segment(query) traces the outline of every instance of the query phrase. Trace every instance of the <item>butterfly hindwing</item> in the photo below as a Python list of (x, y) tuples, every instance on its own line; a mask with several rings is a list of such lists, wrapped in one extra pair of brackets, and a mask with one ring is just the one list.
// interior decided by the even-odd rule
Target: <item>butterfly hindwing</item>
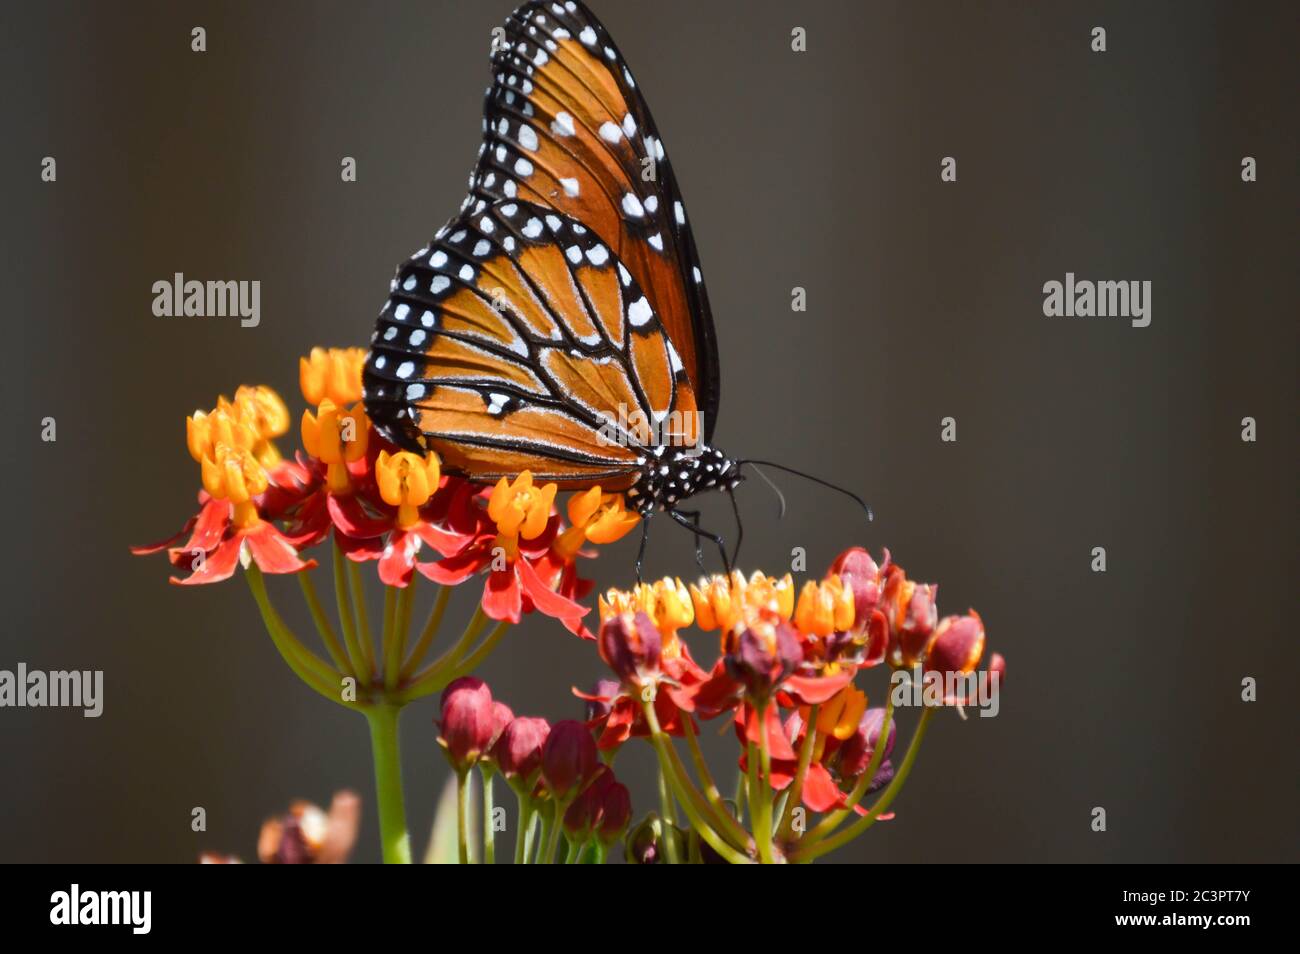
[(368, 411), (377, 427), (402, 447), (436, 449), (449, 470), (485, 480), (529, 470), (538, 478), (576, 487), (598, 482), (612, 491), (630, 485), (645, 454), (658, 443), (698, 440), (696, 398), (680, 357), (638, 281), (591, 228), (550, 208), (518, 200), (478, 201), (400, 268), (374, 334), (365, 375)]

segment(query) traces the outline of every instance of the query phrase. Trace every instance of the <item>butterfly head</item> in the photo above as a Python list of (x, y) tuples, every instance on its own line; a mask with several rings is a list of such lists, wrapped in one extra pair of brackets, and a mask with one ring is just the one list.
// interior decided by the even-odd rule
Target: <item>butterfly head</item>
[(732, 490), (744, 479), (738, 464), (718, 449), (701, 444), (693, 447), (660, 446), (640, 460), (641, 468), (637, 480), (627, 492), (629, 502), (641, 513), (674, 509), (679, 502), (708, 489)]

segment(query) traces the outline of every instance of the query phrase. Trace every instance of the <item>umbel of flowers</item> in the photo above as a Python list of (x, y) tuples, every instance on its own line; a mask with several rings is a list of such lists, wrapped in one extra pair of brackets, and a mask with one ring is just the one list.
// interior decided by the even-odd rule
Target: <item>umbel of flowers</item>
[[(396, 716), (407, 703), (437, 693), (475, 669), (495, 648), (511, 625), (534, 611), (555, 618), (574, 634), (593, 639), (583, 620), (589, 610), (578, 602), (592, 587), (578, 572), (578, 559), (594, 556), (587, 544), (617, 541), (640, 519), (624, 508), (622, 495), (603, 494), (598, 487), (571, 497), (566, 523), (555, 508), (556, 486), (536, 486), (528, 472), (486, 488), (443, 473), (436, 454), (420, 456), (388, 444), (368, 423), (361, 400), (362, 349), (315, 349), (300, 362), (300, 386), (308, 406), (300, 420), (302, 451), (283, 455), (275, 442), (290, 432), (291, 416), (283, 400), (267, 387), (244, 387), (186, 420), (186, 444), (201, 479), (197, 511), (173, 537), (132, 551), (138, 554), (165, 552), (176, 571), (170, 582), (187, 586), (223, 582), (241, 568), (275, 646), (297, 676), (322, 696), (365, 715), (371, 725), (384, 856), (389, 862), (410, 860), (400, 773)], [(319, 636), (321, 651), (313, 649), (289, 627), (273, 603), (265, 581), (266, 574), (293, 574)], [(453, 585), (481, 586), (479, 606), (456, 640), (431, 658)], [(413, 618), (415, 584), (423, 576), (439, 590), (426, 622), (417, 626)], [(373, 615), (364, 595), (363, 569), (370, 565), (385, 585), (382, 609)], [(315, 578), (321, 562), (330, 566), (334, 613), (327, 610)]]
[[(569, 496), (561, 517), (555, 484), (537, 485), (527, 472), (486, 487), (443, 472), (438, 456), (400, 450), (371, 428), (361, 400), (361, 349), (316, 349), (300, 363), (302, 449), (286, 456), (275, 444), (292, 429), (287, 405), (268, 387), (246, 387), (187, 419), (186, 444), (201, 477), (197, 511), (173, 537), (132, 552), (165, 553), (176, 571), (171, 582), (187, 586), (222, 582), (242, 569), (269, 636), (290, 669), (317, 693), (366, 717), (370, 725), (383, 856), (388, 863), (411, 860), (401, 777), (397, 716), (413, 700), (441, 693), (436, 736), (457, 780), (455, 829), (458, 860), (496, 861), (495, 783), (502, 780), (517, 800), (513, 857), (515, 863), (602, 862), (621, 839), (626, 860), (641, 863), (814, 861), (888, 818), (936, 709), (986, 703), (1000, 688), (1006, 662), (995, 653), (981, 671), (986, 631), (977, 613), (938, 618), (935, 584), (914, 583), (886, 552), (879, 564), (861, 547), (843, 552), (823, 578), (797, 586), (790, 575), (713, 576), (689, 585), (674, 577), (600, 595), (597, 632), (585, 625), (592, 583), (579, 575), (579, 560), (627, 534), (640, 519), (598, 486)], [(612, 675), (584, 693), (585, 720), (516, 717), (473, 673), (523, 615), (549, 616), (591, 643)], [(302, 801), (263, 828), (258, 859), (275, 863), (330, 863), (348, 858), (361, 809), (357, 796), (342, 792), (328, 814)], [(614, 757), (635, 740), (647, 746), (660, 771), (659, 805), (634, 824), (629, 790), (613, 775)], [(733, 787), (725, 798), (697, 742), (701, 721), (730, 719), (737, 747)], [(294, 575), (320, 643), (314, 650), (285, 622), (267, 591), (267, 575)], [(433, 654), (453, 586), (480, 587), (477, 608), (456, 637)], [(885, 705), (870, 706), (858, 676), (883, 665), (895, 684), (924, 683), (924, 693), (886, 692)], [(691, 630), (715, 635), (718, 656), (707, 669), (696, 662), (685, 639)], [(384, 585), (382, 607), (367, 607), (362, 575), (370, 566)], [(901, 705), (920, 707), (906, 748), (897, 748)], [(426, 620), (414, 620), (414, 591), (431, 583), (437, 589)], [(471, 777), (476, 770), (481, 784), (480, 831), (472, 831)], [(330, 609), (316, 584), (318, 571), (331, 578)], [(235, 860), (211, 853), (204, 861)]]

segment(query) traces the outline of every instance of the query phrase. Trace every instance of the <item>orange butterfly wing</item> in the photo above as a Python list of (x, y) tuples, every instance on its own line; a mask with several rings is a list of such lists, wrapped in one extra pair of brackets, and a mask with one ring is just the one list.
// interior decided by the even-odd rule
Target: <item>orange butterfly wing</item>
[(523, 199), (559, 210), (583, 223), (611, 248), (646, 293), (681, 360), (687, 376), (700, 399), (705, 441), (711, 438), (719, 397), (717, 346), (707, 296), (682, 198), (654, 121), (618, 49), (603, 26), (581, 3), (535, 2), (524, 4), (505, 23), (505, 37), (492, 54), (494, 81), (485, 103), (484, 142), (472, 180), (472, 199)]
[(484, 482), (530, 470), (536, 478), (575, 488), (598, 483), (612, 491), (631, 486), (648, 452), (661, 443), (693, 443), (699, 438), (696, 396), (682, 361), (638, 281), (591, 229), (548, 208), (511, 199), (489, 205), (480, 199), (399, 270), (389, 301), (380, 315), (365, 372), (367, 409), (375, 425), (399, 446), (437, 450), (447, 469)]

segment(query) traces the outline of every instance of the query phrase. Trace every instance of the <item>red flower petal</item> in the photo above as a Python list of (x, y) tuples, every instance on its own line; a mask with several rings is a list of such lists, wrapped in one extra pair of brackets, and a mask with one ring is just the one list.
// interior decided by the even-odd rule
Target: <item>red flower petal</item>
[(854, 678), (854, 672), (842, 672), (832, 676), (821, 677), (791, 676), (782, 685), (783, 690), (799, 705), (815, 705), (828, 701)]
[(508, 621), (516, 624), (520, 621), (522, 608), (522, 590), (513, 564), (507, 570), (490, 572), (485, 583), (481, 606), (487, 616), (498, 621)]
[(329, 493), (327, 504), (330, 516), (335, 526), (347, 536), (355, 538), (372, 538), (382, 536), (394, 527), (391, 520), (373, 518), (366, 513), (355, 496), (341, 496)]
[(303, 561), (294, 547), (272, 524), (266, 521), (260, 521), (256, 525), (244, 531), (240, 534), (247, 543), (252, 557), (260, 569), (267, 573), (276, 574), (293, 573), (316, 566), (316, 560)]
[(378, 562), (378, 570), (381, 581), (387, 586), (404, 587), (410, 582), (422, 539), (414, 533), (394, 529)]
[(552, 590), (538, 575), (527, 559), (522, 558), (514, 562), (520, 581), (537, 609), (546, 615), (563, 620), (580, 618), (588, 613), (589, 609), (569, 600)]
[(813, 762), (809, 766), (805, 776), (802, 792), (802, 802), (809, 810), (820, 813), (845, 804), (846, 798), (827, 769), (821, 763)]
[(191, 585), (221, 582), (232, 576), (239, 559), (239, 554), (242, 547), (242, 535), (236, 533), (224, 541), (215, 549), (208, 553), (200, 568), (184, 579), (174, 577), (168, 578), (171, 583), (179, 585)]
[(481, 570), (491, 562), (490, 551), (485, 547), (475, 547), (459, 554), (435, 562), (425, 563), (417, 563), (416, 569), (430, 580), (445, 585), (458, 585)]

